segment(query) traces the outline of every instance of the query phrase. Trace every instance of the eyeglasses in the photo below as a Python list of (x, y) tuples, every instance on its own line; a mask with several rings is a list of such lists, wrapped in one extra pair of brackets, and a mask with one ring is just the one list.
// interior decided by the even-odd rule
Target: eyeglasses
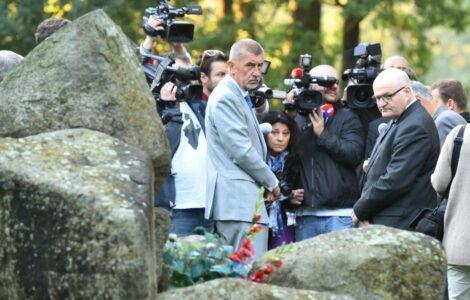
[(210, 50), (205, 50), (202, 55), (199, 66), (202, 67), (205, 59), (207, 57), (212, 57), (218, 55), (224, 55), (224, 53), (223, 52), (219, 50), (209, 49)]
[(388, 103), (392, 101), (393, 97), (405, 88), (407, 86), (403, 86), (393, 93), (388, 95), (378, 96), (372, 96), (372, 99), (377, 102), (380, 100), (385, 101), (383, 102)]

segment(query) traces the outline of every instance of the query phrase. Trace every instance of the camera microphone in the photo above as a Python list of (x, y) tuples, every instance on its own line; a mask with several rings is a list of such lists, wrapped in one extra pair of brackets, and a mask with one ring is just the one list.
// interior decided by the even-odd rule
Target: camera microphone
[[(325, 124), (334, 114), (334, 108), (332, 104), (328, 103), (327, 104), (321, 105), (320, 108), (322, 111)], [(312, 127), (313, 126), (312, 123), (309, 122), (309, 123), (305, 125), (302, 129), (305, 130)]]
[(300, 68), (294, 68), (291, 73), (291, 77), (295, 79), (296, 78), (302, 78), (303, 74), (303, 70)]
[(262, 133), (265, 135), (271, 132), (272, 132), (272, 125), (269, 123), (266, 122), (264, 123), (259, 124), (259, 127)]

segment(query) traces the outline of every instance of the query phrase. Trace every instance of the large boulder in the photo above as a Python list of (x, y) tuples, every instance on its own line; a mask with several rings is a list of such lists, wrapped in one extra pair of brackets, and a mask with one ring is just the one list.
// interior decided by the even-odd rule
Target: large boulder
[(24, 137), (46, 132), (72, 128), (86, 128), (102, 132), (122, 140), (147, 152), (153, 161), (157, 188), (168, 171), (169, 153), (167, 139), (157, 112), (155, 102), (147, 84), (138, 59), (127, 38), (116, 24), (101, 10), (96, 10), (75, 20), (48, 38), (31, 51), (0, 85), (0, 137)]
[[(345, 230), (323, 235), (287, 246), (292, 247), (291, 252), (284, 254), (282, 267), (276, 270), (265, 281), (269, 283), (289, 287), (350, 295), (357, 299), (438, 299), (443, 296), (446, 273), (446, 258), (442, 247), (438, 241), (423, 234), (400, 230), (382, 226), (370, 226), (366, 228)], [(265, 255), (273, 255), (274, 249)]]
[(216, 279), (203, 284), (199, 284), (184, 288), (175, 289), (158, 295), (156, 300), (199, 300), (206, 299), (229, 300), (241, 299), (246, 300), (298, 300), (340, 300), (355, 299), (348, 296), (340, 295), (336, 295), (329, 293), (282, 287), (272, 285), (255, 283), (240, 279)]
[(145, 152), (102, 133), (85, 129), (69, 129), (20, 139), (6, 138), (0, 140), (0, 299), (153, 299), (157, 288), (153, 201), (151, 160)]

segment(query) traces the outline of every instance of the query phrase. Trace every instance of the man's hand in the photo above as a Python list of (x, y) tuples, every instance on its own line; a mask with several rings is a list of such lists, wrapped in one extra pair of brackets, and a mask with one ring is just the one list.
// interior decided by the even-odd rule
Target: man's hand
[(323, 112), (321, 108), (317, 108), (317, 109), (312, 111), (309, 115), (309, 118), (312, 124), (314, 134), (318, 137), (319, 137), (324, 130), (324, 121)]
[(295, 189), (297, 190), (292, 190), (290, 197), (290, 203), (294, 205), (301, 205), (304, 199), (304, 189)]
[[(148, 25), (158, 31), (163, 31), (164, 29), (165, 21), (161, 19), (150, 17), (148, 21)], [(142, 43), (142, 47), (147, 50), (151, 50), (156, 39), (156, 35), (154, 38), (154, 36), (146, 35), (144, 42)]]
[[(296, 94), (295, 95), (295, 90), (292, 90), (288, 93), (287, 93), (286, 97), (283, 102), (284, 105), (289, 104), (293, 105), (295, 103), (294, 98)], [(297, 114), (297, 111), (294, 109), (286, 109), (285, 111), (291, 118), (295, 118)]]
[(160, 92), (160, 99), (164, 101), (175, 101), (176, 99), (176, 92), (177, 88), (175, 84), (169, 81), (170, 82), (165, 83), (161, 89)]
[(365, 227), (370, 225), (370, 222), (367, 220), (362, 220), (364, 221), (359, 220), (354, 212), (353, 210), (351, 215), (353, 227), (355, 227), (360, 228)]
[(369, 161), (368, 159), (366, 160), (364, 160), (363, 165), (362, 167), (364, 172), (367, 173), (368, 169), (368, 165)]
[(272, 202), (279, 198), (280, 192), (280, 188), (281, 187), (277, 186), (270, 192), (271, 191), (266, 191), (265, 201), (268, 202)]

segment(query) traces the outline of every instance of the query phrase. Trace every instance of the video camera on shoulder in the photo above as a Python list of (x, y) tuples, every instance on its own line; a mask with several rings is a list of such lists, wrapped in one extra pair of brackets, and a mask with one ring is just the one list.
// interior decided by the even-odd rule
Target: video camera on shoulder
[(377, 105), (376, 104), (372, 97), (373, 93), (372, 84), (378, 74), (382, 71), (381, 60), (381, 55), (382, 55), (380, 43), (372, 44), (360, 43), (354, 49), (346, 51), (345, 56), (350, 59), (357, 59), (355, 68), (345, 70), (341, 78), (345, 81), (349, 80), (351, 84), (347, 87), (346, 93), (347, 97), (347, 103), (350, 108), (357, 109), (371, 108)]
[[(146, 34), (153, 36), (160, 36), (168, 42), (174, 42), (185, 43), (193, 40), (194, 30), (194, 24), (184, 21), (176, 21), (175, 18), (179, 17), (183, 17), (187, 14), (200, 15), (203, 13), (200, 5), (187, 5), (181, 8), (175, 8), (169, 5), (167, 0), (159, 0), (157, 7), (146, 8), (143, 18), (142, 26)], [(164, 31), (158, 31), (156, 30), (148, 24), (149, 18), (153, 18), (164, 20), (166, 23)]]
[[(200, 79), (200, 70), (199, 66), (192, 66), (185, 68), (177, 67), (173, 67), (174, 59), (170, 57), (163, 57), (146, 54), (141, 54), (144, 56), (143, 65), (144, 72), (149, 83), (153, 95), (157, 102), (164, 102), (160, 97), (160, 91), (164, 84), (168, 82), (173, 82), (177, 88), (175, 96), (177, 101), (189, 101), (187, 102), (200, 101), (202, 98), (202, 85), (192, 83), (195, 81)], [(150, 58), (152, 60), (158, 61), (158, 64), (149, 63)]]
[(332, 87), (336, 82), (336, 78), (329, 76), (318, 76), (316, 77), (308, 75), (311, 68), (312, 56), (308, 54), (304, 54), (300, 56), (300, 68), (295, 68), (291, 74), (291, 78), (284, 80), (284, 84), (295, 90), (294, 103), (292, 104), (285, 104), (285, 109), (296, 109), (300, 115), (307, 116), (313, 110), (315, 110), (321, 106), (322, 102), (322, 95), (319, 91), (311, 90), (309, 88), (312, 82), (324, 87)]

